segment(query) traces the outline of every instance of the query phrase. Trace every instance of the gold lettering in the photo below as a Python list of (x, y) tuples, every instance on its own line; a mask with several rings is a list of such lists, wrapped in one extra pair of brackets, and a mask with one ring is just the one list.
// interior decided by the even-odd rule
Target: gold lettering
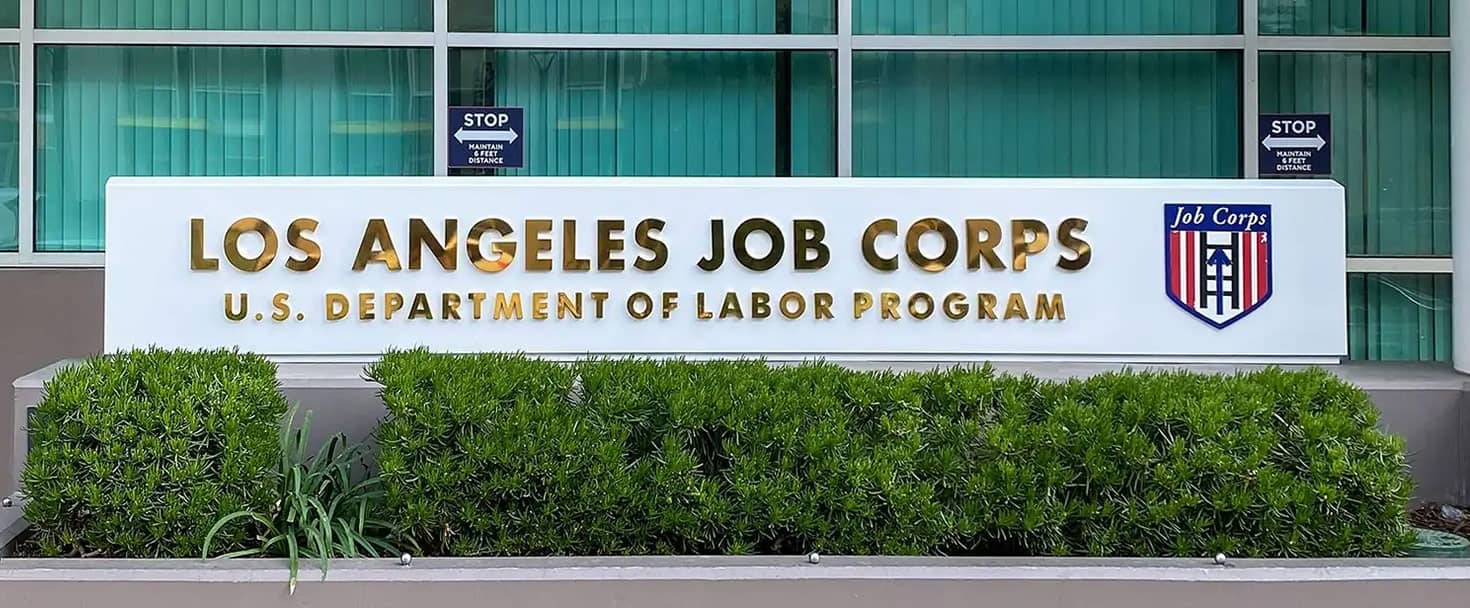
[(484, 292), (471, 292), (469, 296), (472, 303), (472, 319), (479, 320), (483, 318), (483, 305), (489, 295)]
[(480, 221), (471, 228), (466, 240), (466, 246), (469, 259), (476, 268), (486, 273), (496, 273), (506, 270), (514, 261), (517, 250), (516, 242), (510, 239), (491, 242), (491, 252), (495, 254), (494, 259), (485, 259), (482, 247), (482, 238), (488, 232), (496, 232), (502, 237), (510, 237), (514, 231), (506, 221), (491, 218)]
[(318, 229), (319, 223), (316, 219), (302, 218), (294, 221), (288, 226), (287, 241), (288, 245), (300, 251), (305, 257), (299, 260), (293, 257), (287, 259), (286, 266), (289, 270), (299, 272), (307, 272), (316, 268), (320, 262), (322, 251), (320, 245), (308, 235)]
[(892, 292), (882, 292), (880, 295), (880, 303), (881, 319), (886, 320), (898, 320), (901, 318), (899, 314), (899, 307), (901, 300), (900, 296), (896, 293)]
[(460, 294), (446, 292), (442, 294), (441, 301), (441, 319), (450, 320), (460, 320), (461, 316), (459, 311), (462, 301)]
[[(953, 227), (938, 218), (926, 218), (913, 224), (907, 234), (905, 246), (909, 258), (925, 272), (935, 273), (941, 272), (954, 262), (958, 254), (958, 239)], [(920, 245), (922, 237), (929, 232), (936, 232), (943, 238), (944, 246), (939, 256), (932, 258), (923, 253)]]
[(830, 262), (830, 248), (823, 243), (826, 233), (825, 225), (821, 221), (812, 219), (799, 219), (794, 221), (795, 237), (795, 267), (797, 271), (808, 270), (820, 270), (826, 268)]
[(752, 293), (751, 319), (765, 319), (771, 317), (771, 309), (770, 305), (771, 297), (769, 293), (756, 291)]
[(1072, 271), (1079, 271), (1089, 266), (1092, 256), (1092, 246), (1077, 235), (1082, 232), (1088, 227), (1088, 220), (1077, 218), (1070, 218), (1061, 223), (1058, 233), (1058, 240), (1062, 246), (1074, 252), (1074, 257), (1062, 256), (1058, 263), (1059, 268)]
[(619, 236), (613, 235), (623, 233), (625, 225), (623, 220), (617, 219), (597, 220), (598, 251), (598, 271), (624, 271), (624, 261), (619, 254), (624, 251), (624, 240)]
[(220, 267), (218, 258), (205, 257), (205, 220), (201, 218), (192, 218), (191, 223), (190, 237), (191, 245), (191, 255), (190, 266), (191, 270), (196, 270), (216, 271)]
[(457, 267), (457, 255), (458, 245), (457, 241), (458, 223), (456, 219), (444, 219), (444, 240), (441, 242), (423, 220), (418, 218), (411, 218), (409, 222), (409, 270), (422, 270), (422, 250), (427, 248), (445, 271), (455, 271)]
[(567, 272), (585, 272), (591, 270), (591, 260), (577, 257), (576, 219), (563, 219), (562, 258), (563, 270)]
[(854, 319), (861, 319), (864, 313), (871, 309), (874, 303), (871, 293), (859, 291), (854, 293)]
[(1046, 224), (1038, 220), (1023, 219), (1012, 221), (1012, 246), (1013, 258), (1012, 269), (1018, 272), (1027, 270), (1027, 258), (1031, 255), (1039, 254), (1046, 249), (1049, 243), (1049, 232)]
[(958, 321), (967, 318), (969, 311), (969, 304), (964, 293), (953, 292), (946, 295), (943, 301), (943, 307), (945, 314), (949, 319)]
[(639, 320), (646, 320), (652, 313), (654, 304), (650, 295), (640, 291), (630, 295), (626, 303), (626, 308), (629, 315), (633, 318)]
[(734, 292), (728, 292), (725, 297), (723, 305), (720, 314), (721, 319), (731, 318), (740, 319), (744, 318), (739, 299), (738, 294)]
[(388, 292), (384, 294), (384, 310), (383, 319), (386, 321), (391, 321), (395, 313), (402, 309), (405, 301), (402, 293), (396, 292)]
[(600, 319), (604, 318), (604, 303), (609, 297), (609, 292), (600, 292), (591, 292), (591, 298), (594, 303), (595, 318)]
[(415, 295), (412, 303), (410, 307), (409, 320), (423, 319), (428, 320), (432, 320), (432, 313), (427, 293), (420, 292)]
[(575, 319), (579, 320), (583, 318), (583, 294), (579, 292), (575, 293), (573, 299), (567, 293), (563, 292), (558, 294), (557, 319), (564, 319), (570, 316)]
[(896, 236), (898, 228), (897, 220), (891, 219), (879, 219), (869, 225), (862, 238), (862, 249), (864, 258), (871, 268), (881, 271), (895, 271), (898, 267), (898, 255), (887, 258), (882, 257), (877, 253), (876, 244), (878, 237), (886, 234)]
[(662, 269), (668, 261), (668, 250), (666, 245), (657, 237), (666, 224), (662, 219), (647, 219), (639, 223), (635, 231), (635, 241), (642, 248), (653, 254), (652, 258), (646, 259), (640, 256), (634, 263), (635, 268), (642, 271), (651, 272)]
[(712, 272), (719, 269), (724, 263), (723, 219), (714, 219), (710, 221), (711, 243), (709, 256), (697, 262), (697, 267), (707, 272)]
[(1053, 320), (1064, 321), (1066, 316), (1062, 293), (1051, 294), (1049, 299), (1047, 294), (1038, 294), (1035, 319), (1039, 321), (1044, 320)]
[[(228, 228), (225, 238), (225, 256), (232, 266), (244, 272), (258, 272), (268, 267), (276, 256), (279, 244), (277, 234), (264, 220), (252, 217), (238, 220)], [(258, 233), (263, 241), (263, 249), (255, 258), (247, 258), (239, 251), (239, 240), (246, 233)]]
[(673, 311), (677, 309), (678, 305), (678, 292), (663, 292), (662, 297), (662, 319), (669, 319)]
[(1009, 298), (1005, 315), (1005, 320), (1018, 319), (1025, 320), (1029, 318), (1025, 305), (1025, 301), (1021, 294), (1017, 293), (1012, 293)]
[(979, 296), (980, 303), (979, 310), (979, 317), (988, 320), (995, 320), (998, 318), (995, 312), (995, 308), (998, 302), (996, 296), (992, 293), (981, 293)]
[(358, 301), (359, 319), (365, 321), (374, 320), (375, 316), (374, 312), (375, 306), (375, 294), (368, 292), (361, 292), (358, 296)]
[(696, 295), (696, 318), (699, 320), (710, 320), (714, 317), (713, 312), (706, 310), (706, 296), (705, 292), (698, 292)]
[[(971, 219), (966, 222), (968, 261), (968, 269), (973, 270), (982, 270), (982, 259), (992, 269), (1005, 270), (1005, 264), (995, 250), (1001, 243), (1003, 236), (999, 223), (989, 219)], [(982, 233), (986, 236), (981, 238)]]
[(519, 320), (523, 319), (523, 314), (522, 301), (520, 293), (516, 293), (510, 294), (509, 299), (503, 291), (496, 294), (493, 316), (493, 320), (508, 320), (512, 319)]
[(325, 296), (326, 317), (328, 321), (339, 321), (346, 318), (350, 311), (350, 306), (349, 301), (346, 295), (338, 292), (329, 292)]
[(779, 304), (780, 311), (784, 317), (790, 320), (796, 320), (802, 317), (805, 312), (806, 306), (805, 298), (799, 293), (795, 292), (788, 292), (782, 295)]
[(238, 311), (232, 311), (234, 296), (236, 294), (227, 292), (224, 301), (224, 313), (227, 319), (234, 321), (240, 321), (244, 320), (248, 312), (248, 294), (244, 293), (240, 293), (240, 305)]
[(834, 302), (833, 294), (829, 292), (818, 292), (814, 294), (814, 303), (813, 307), (814, 317), (819, 320), (830, 320), (835, 318), (832, 312), (832, 306)]
[(549, 254), (552, 248), (551, 240), (545, 235), (551, 231), (553, 222), (548, 219), (529, 219), (524, 222), (527, 242), (527, 255), (526, 270), (530, 272), (550, 272), (553, 267), (553, 261), (548, 257), (543, 257), (543, 254)]
[(274, 321), (281, 322), (286, 321), (290, 316), (290, 308), (288, 302), (289, 298), (289, 294), (285, 293), (276, 293), (272, 299), (272, 303), (274, 311), (271, 316)]
[(549, 292), (538, 291), (532, 293), (531, 300), (531, 318), (534, 320), (545, 320), (549, 319), (549, 304), (550, 296)]
[(401, 271), (401, 263), (385, 221), (380, 218), (374, 218), (369, 220), (364, 232), (353, 267), (353, 271), (363, 271), (370, 262), (379, 262), (384, 264), (389, 271)]
[(932, 297), (925, 293), (919, 292), (910, 296), (908, 303), (908, 311), (911, 316), (919, 320), (927, 320), (935, 311), (935, 303)]
[[(741, 223), (734, 235), (734, 243), (735, 255), (740, 264), (748, 269), (759, 272), (767, 271), (775, 267), (780, 262), (784, 255), (785, 241), (780, 229), (772, 221), (762, 218), (753, 218)], [(754, 232), (764, 232), (770, 240), (770, 251), (764, 256), (760, 258), (755, 257), (749, 252), (748, 241)]]

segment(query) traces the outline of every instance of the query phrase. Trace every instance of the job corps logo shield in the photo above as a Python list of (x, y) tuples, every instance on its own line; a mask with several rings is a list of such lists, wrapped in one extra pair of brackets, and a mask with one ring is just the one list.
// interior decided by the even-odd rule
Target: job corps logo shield
[(1165, 281), (1167, 294), (1176, 305), (1215, 328), (1224, 329), (1246, 317), (1266, 303), (1272, 294), (1271, 206), (1259, 204), (1165, 204)]

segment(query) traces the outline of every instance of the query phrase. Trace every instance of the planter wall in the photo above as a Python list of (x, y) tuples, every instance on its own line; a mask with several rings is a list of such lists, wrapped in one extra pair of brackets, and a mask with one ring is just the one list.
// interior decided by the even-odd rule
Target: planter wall
[(739, 608), (786, 606), (813, 608), (1028, 606), (1133, 608), (1141, 606), (1343, 608), (1379, 608), (1409, 601), (1424, 606), (1461, 606), (1470, 594), (1470, 567), (1422, 560), (1243, 562), (1222, 567), (1203, 560), (1010, 560), (942, 558), (884, 559), (825, 558), (813, 566), (803, 558), (539, 559), (422, 559), (405, 568), (393, 560), (336, 562), (326, 583), (307, 570), (294, 596), (287, 596), (285, 564), (274, 560), (224, 562), (84, 560), (0, 560), (0, 595), (7, 605), (104, 605), (114, 608), (175, 608), (292, 605), (332, 608), (439, 606), (534, 606), (538, 608), (607, 606)]

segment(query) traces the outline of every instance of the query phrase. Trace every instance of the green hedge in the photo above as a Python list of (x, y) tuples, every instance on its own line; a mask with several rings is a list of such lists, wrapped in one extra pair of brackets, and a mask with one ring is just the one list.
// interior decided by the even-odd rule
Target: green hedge
[[(279, 458), (278, 427), (287, 405), (278, 391), (274, 365), (260, 357), (225, 351), (202, 352), (149, 350), (99, 357), (60, 371), (47, 385), (29, 427), (33, 442), (22, 477), (35, 550), (46, 556), (197, 557), (210, 527), (224, 514), (241, 509), (269, 510), (275, 498), (275, 465)], [(239, 547), (246, 527), (242, 524), (223, 531), (215, 547)]]
[(1400, 554), (1409, 543), (1404, 510), (1411, 491), (1400, 440), (1376, 431), (1377, 414), (1363, 393), (1326, 373), (1271, 370), (1226, 377), (1180, 373), (1103, 375), (1085, 381), (1051, 382), (968, 367), (925, 373), (854, 372), (830, 365), (772, 367), (751, 360), (703, 363), (600, 360), (561, 364), (505, 355), (453, 356), (413, 351), (391, 353), (368, 371), (380, 385), (389, 413), (378, 434), (388, 517), (431, 555), (702, 554), (773, 553), (1160, 556), (1374, 556)]

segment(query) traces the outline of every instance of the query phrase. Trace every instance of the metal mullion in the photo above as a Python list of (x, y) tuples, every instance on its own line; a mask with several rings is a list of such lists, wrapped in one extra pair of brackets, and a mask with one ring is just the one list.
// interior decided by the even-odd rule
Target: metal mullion
[(608, 34), (512, 33), (487, 33), (453, 32), (448, 34), (448, 47), (453, 48), (544, 49), (681, 50), (832, 50), (838, 47), (837, 35), (730, 34)]
[(303, 46), (326, 47), (429, 47), (435, 44), (435, 32), (311, 31), (182, 30), (128, 30), (32, 29), (36, 44), (92, 45), (227, 46)]
[(1347, 272), (1351, 274), (1367, 273), (1376, 274), (1453, 274), (1453, 258), (1403, 257), (1347, 257)]
[(1242, 4), (1242, 32), (1243, 36), (1241, 85), (1242, 105), (1242, 176), (1248, 179), (1260, 179), (1258, 154), (1260, 103), (1260, 67), (1259, 3), (1255, 0), (1248, 0)]
[(448, 125), (449, 87), (449, 51), (448, 0), (434, 0), (433, 65), (434, 132), (433, 141), (434, 176), (448, 176), (448, 151), (449, 129)]
[(1384, 52), (1451, 52), (1451, 39), (1443, 37), (1398, 37), (1376, 36), (1259, 36), (1261, 50), (1273, 51)]
[(1152, 50), (1238, 50), (1244, 46), (1244, 36), (1232, 35), (975, 35), (954, 36), (910, 35), (873, 35), (851, 36), (852, 48), (863, 50), (941, 51), (1129, 51)]
[(837, 177), (850, 177), (854, 176), (853, 157), (853, 102), (854, 94), (853, 71), (853, 53), (854, 47), (853, 22), (854, 0), (837, 0), (836, 47), (837, 75), (836, 83)]
[(103, 268), (105, 254), (97, 252), (75, 253), (43, 253), (24, 252), (20, 253), (0, 253), (0, 268)]
[(17, 262), (25, 263), (22, 258), (35, 255), (35, 160), (36, 150), (35, 141), (36, 47), (34, 39), (35, 12), (33, 0), (22, 0), (20, 8), (20, 20), (18, 32), (19, 79), (18, 86), (18, 162), (18, 254), (0, 254), (0, 265), (6, 265), (6, 256), (13, 256)]
[(21, 38), (21, 32), (20, 28), (0, 28), (0, 44), (16, 44), (20, 42)]

